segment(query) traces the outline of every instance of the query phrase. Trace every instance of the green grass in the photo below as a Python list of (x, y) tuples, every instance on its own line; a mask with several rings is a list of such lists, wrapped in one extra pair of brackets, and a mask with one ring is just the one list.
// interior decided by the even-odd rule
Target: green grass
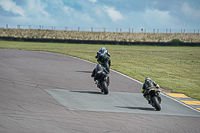
[(101, 48), (99, 47), (105, 46), (111, 55), (111, 69), (113, 69), (129, 76), (142, 82), (144, 82), (145, 77), (149, 76), (150, 77), (163, 88), (166, 89), (173, 91), (171, 92), (183, 93), (193, 98), (200, 100), (200, 47), (183, 47), (145, 46), (139, 46), (105, 45), (100, 45), (78, 44), (50, 43), (17, 42), (9, 41), (0, 41), (0, 49), (9, 49), (26, 50), (43, 51), (54, 52), (73, 56), (81, 58), (97, 63), (95, 58), (96, 52)]

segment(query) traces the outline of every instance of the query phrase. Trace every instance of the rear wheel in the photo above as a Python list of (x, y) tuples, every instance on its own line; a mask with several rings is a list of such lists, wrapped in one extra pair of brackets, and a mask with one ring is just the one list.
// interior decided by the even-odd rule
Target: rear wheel
[(102, 83), (102, 85), (101, 89), (102, 89), (104, 94), (108, 94), (108, 89), (107, 84), (104, 80)]
[(107, 61), (104, 65), (106, 70), (109, 72), (109, 66)]
[(154, 96), (152, 99), (152, 100), (155, 105), (156, 110), (159, 111), (161, 110), (160, 104), (159, 103), (157, 97)]

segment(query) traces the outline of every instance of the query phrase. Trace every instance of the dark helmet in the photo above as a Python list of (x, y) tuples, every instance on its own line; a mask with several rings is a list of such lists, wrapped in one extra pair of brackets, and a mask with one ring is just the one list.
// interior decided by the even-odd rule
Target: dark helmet
[(99, 63), (98, 65), (97, 63), (96, 68), (97, 73), (99, 71), (103, 71), (103, 69), (101, 65)]
[(101, 74), (102, 76), (103, 69), (101, 65), (99, 64), (97, 64), (96, 67), (96, 77), (100, 78)]
[(145, 82), (147, 82), (151, 80), (151, 78), (150, 77), (146, 77), (145, 80)]

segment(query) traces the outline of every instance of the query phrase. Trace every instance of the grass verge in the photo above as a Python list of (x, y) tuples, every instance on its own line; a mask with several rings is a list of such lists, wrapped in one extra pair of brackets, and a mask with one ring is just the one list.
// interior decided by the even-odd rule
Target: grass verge
[(54, 43), (46, 43), (24, 42), (0, 41), (0, 49), (14, 49), (18, 50), (39, 51), (43, 51), (59, 53), (77, 57), (91, 61), (97, 63), (95, 57), (96, 53), (100, 47), (105, 46), (111, 55), (111, 69), (118, 71), (142, 82), (144, 82), (145, 77), (149, 76), (150, 77), (163, 88), (170, 90), (177, 93), (183, 93), (190, 97), (200, 100), (200, 53), (200, 47), (183, 47), (145, 46), (133, 46), (111, 45), (100, 45), (78, 44)]

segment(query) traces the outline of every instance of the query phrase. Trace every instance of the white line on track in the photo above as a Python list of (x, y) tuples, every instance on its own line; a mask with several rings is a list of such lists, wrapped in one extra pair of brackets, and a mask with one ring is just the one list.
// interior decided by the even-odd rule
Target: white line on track
[[(182, 102), (174, 98), (169, 96), (164, 93), (161, 92), (161, 96), (162, 95), (171, 99), (189, 108), (195, 111), (200, 113), (200, 111)], [(136, 82), (140, 83), (142, 86), (143, 83), (126, 75), (111, 69), (110, 70), (123, 76)], [(78, 59), (92, 64), (97, 64), (86, 60), (71, 56), (70, 57)]]

